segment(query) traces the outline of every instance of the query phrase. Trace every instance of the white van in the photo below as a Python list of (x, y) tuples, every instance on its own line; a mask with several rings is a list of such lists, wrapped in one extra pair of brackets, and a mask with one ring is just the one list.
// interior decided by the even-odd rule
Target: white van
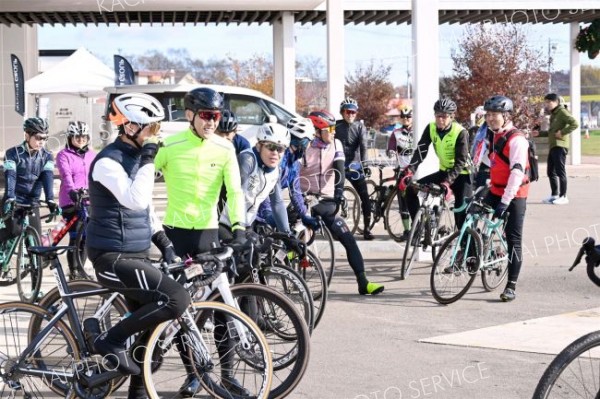
[(298, 114), (272, 98), (258, 91), (239, 87), (215, 85), (166, 85), (157, 84), (153, 85), (128, 85), (103, 88), (108, 93), (107, 102), (107, 108), (114, 98), (121, 94), (133, 92), (143, 93), (151, 95), (158, 99), (163, 105), (166, 111), (166, 117), (161, 126), (160, 135), (165, 136), (180, 132), (187, 128), (189, 124), (184, 116), (183, 99), (185, 94), (190, 90), (201, 87), (208, 87), (220, 93), (224, 99), (225, 108), (231, 110), (237, 117), (239, 121), (238, 133), (250, 140), (254, 144), (257, 131), (259, 126), (266, 122), (276, 122), (285, 126), (289, 119), (293, 117), (300, 117)]

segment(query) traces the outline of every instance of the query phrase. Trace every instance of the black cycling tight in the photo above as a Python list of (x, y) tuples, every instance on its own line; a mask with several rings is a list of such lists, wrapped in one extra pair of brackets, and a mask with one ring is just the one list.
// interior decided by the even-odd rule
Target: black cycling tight
[(326, 226), (331, 232), (334, 238), (340, 242), (344, 247), (346, 251), (348, 261), (356, 276), (360, 276), (364, 271), (364, 261), (355, 239), (344, 220), (340, 217), (335, 217), (336, 205), (332, 202), (321, 202), (310, 209), (314, 217), (315, 216), (320, 216)]
[(109, 330), (108, 335), (109, 339), (115, 342), (123, 342), (129, 337), (136, 333), (156, 327), (159, 323), (179, 317), (189, 305), (191, 301), (189, 294), (179, 283), (165, 275), (151, 264), (144, 254), (103, 253), (89, 248), (89, 254), (94, 266), (97, 278), (99, 283), (124, 295), (133, 312), (130, 316), (122, 320)]

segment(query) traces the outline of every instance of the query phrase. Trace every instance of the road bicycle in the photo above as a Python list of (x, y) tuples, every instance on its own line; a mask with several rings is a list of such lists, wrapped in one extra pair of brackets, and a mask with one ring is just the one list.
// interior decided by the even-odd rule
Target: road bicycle
[[(78, 307), (74, 303), (75, 298), (107, 296), (114, 299), (104, 301), (93, 315), (98, 327), (113, 318), (109, 314), (122, 313), (123, 309), (113, 306), (118, 295), (107, 289), (72, 292), (70, 286), (77, 282), (68, 283), (57, 256), (76, 247), (30, 247), (31, 252), (51, 260), (50, 266), (57, 283), (60, 301), (54, 313), (38, 305), (15, 302), (0, 304), (0, 320), (4, 333), (0, 340), (0, 375), (3, 381), (1, 397), (20, 395), (30, 398), (43, 397), (46, 388), (65, 398), (106, 398), (125, 377), (93, 353), (93, 334), (81, 327), (91, 325), (88, 318), (82, 323)], [(143, 348), (143, 353), (130, 353), (134, 359), (143, 359), (142, 377), (149, 397), (155, 399), (163, 396), (157, 391), (163, 386), (165, 372), (173, 378), (170, 361), (176, 348), (181, 349), (176, 362), (180, 371), (184, 361), (207, 391), (213, 396), (221, 398), (239, 398), (230, 391), (226, 380), (222, 379), (223, 371), (231, 371), (256, 398), (266, 398), (270, 391), (273, 367), (269, 346), (262, 332), (250, 318), (232, 307), (216, 302), (193, 302), (180, 318), (162, 323), (147, 334), (139, 334), (138, 339), (144, 336), (143, 346), (133, 345), (129, 348)], [(232, 250), (228, 247), (219, 253), (200, 255), (186, 261), (163, 266), (163, 271), (172, 274), (181, 274), (192, 280), (196, 291), (220, 278), (226, 259), (230, 258)], [(223, 339), (215, 340), (217, 329), (222, 337), (228, 337), (228, 353), (235, 358), (221, 363)], [(159, 370), (162, 378), (157, 380)], [(85, 284), (96, 284), (87, 280)]]
[(455, 232), (444, 242), (434, 262), (430, 277), (430, 285), (433, 296), (440, 304), (450, 304), (463, 297), (473, 283), (478, 271), (481, 271), (481, 277), (484, 288), (489, 292), (495, 290), (506, 279), (508, 271), (509, 251), (504, 235), (504, 228), (507, 215), (501, 218), (493, 219), (494, 209), (484, 203), (480, 195), (474, 195), (472, 199), (453, 212), (460, 212), (466, 209), (467, 214), (465, 222), (459, 231)]
[(436, 258), (437, 250), (450, 236), (455, 231), (455, 222), (451, 206), (444, 198), (444, 193), (441, 187), (433, 183), (423, 184), (413, 181), (407, 189), (413, 189), (418, 191), (421, 204), (412, 222), (410, 232), (405, 245), (401, 268), (401, 280), (405, 279), (409, 276), (416, 259), (419, 248), (425, 250), (429, 247), (431, 250), (432, 259)]
[[(600, 398), (600, 385), (599, 381), (600, 371), (600, 331), (595, 331), (579, 338), (570, 344), (559, 353), (549, 365), (542, 376), (533, 395), (533, 399), (572, 398)], [(593, 238), (589, 237), (584, 240), (573, 265), (568, 271), (572, 271), (581, 261), (582, 257), (586, 255), (586, 267), (588, 276), (593, 283), (600, 286), (596, 271), (600, 265), (600, 246), (596, 246)]]
[[(233, 265), (234, 257), (223, 257), (228, 263), (224, 269), (227, 273), (221, 274), (208, 286), (201, 279), (203, 274), (195, 275), (199, 268), (186, 268), (185, 273), (171, 275), (187, 288), (194, 301), (219, 301), (243, 311), (259, 326), (268, 342), (273, 360), (273, 382), (269, 396), (271, 398), (283, 397), (293, 390), (301, 380), (308, 364), (310, 343), (310, 333), (302, 315), (297, 311), (294, 304), (284, 295), (272, 288), (258, 284), (239, 284), (231, 287), (227, 276), (232, 276), (246, 266), (239, 263)], [(129, 313), (120, 295), (111, 292), (93, 280), (69, 281), (69, 287), (76, 295), (73, 300), (81, 321), (92, 318), (98, 321), (101, 331), (105, 331)], [(169, 351), (169, 361), (160, 369), (153, 369), (156, 389), (164, 393), (176, 387), (184, 387), (188, 377), (180, 357), (174, 356), (182, 352), (179, 347)], [(55, 314), (62, 303), (59, 289), (53, 289), (38, 304)], [(247, 250), (255, 250), (253, 245), (236, 248), (237, 255)], [(99, 308), (107, 308), (103, 315), (97, 315)], [(163, 271), (169, 273), (160, 263), (156, 263), (156, 267), (163, 267)], [(117, 382), (113, 382), (114, 387), (118, 386)]]
[[(40, 238), (38, 232), (29, 223), (29, 217), (34, 214), (37, 205), (14, 204), (13, 208), (1, 219), (4, 226), (4, 240), (0, 242), (0, 286), (8, 286), (16, 283), (20, 299), (25, 302), (34, 302), (39, 299), (41, 283), (43, 274), (42, 259), (29, 251), (29, 247), (40, 246)], [(55, 218), (58, 213), (52, 213), (41, 216), (48, 222)]]

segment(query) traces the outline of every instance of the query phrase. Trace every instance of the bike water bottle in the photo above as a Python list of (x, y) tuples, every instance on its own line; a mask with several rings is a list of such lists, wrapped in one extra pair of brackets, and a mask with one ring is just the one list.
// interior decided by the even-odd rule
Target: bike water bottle
[(83, 328), (84, 336), (89, 348), (94, 352), (94, 342), (101, 333), (99, 322), (98, 318), (91, 317), (83, 321)]
[(64, 219), (61, 219), (58, 223), (51, 231), (51, 237), (53, 243), (54, 241), (61, 231), (66, 225), (66, 223)]
[(42, 246), (51, 246), (52, 244), (51, 238), (50, 238), (52, 234), (50, 228), (49, 230), (42, 234), (41, 238), (42, 244)]

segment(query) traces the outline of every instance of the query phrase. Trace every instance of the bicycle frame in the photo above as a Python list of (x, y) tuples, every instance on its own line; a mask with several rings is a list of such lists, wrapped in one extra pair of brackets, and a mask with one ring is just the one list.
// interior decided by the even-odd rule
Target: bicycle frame
[[(466, 230), (470, 228), (478, 232), (482, 240), (483, 245), (478, 269), (484, 269), (504, 261), (508, 258), (508, 250), (506, 241), (504, 238), (503, 229), (505, 219), (499, 219), (496, 221), (491, 220), (490, 215), (495, 211), (488, 206), (478, 201), (472, 201), (467, 204), (466, 202), (459, 208), (452, 210), (457, 213), (467, 209), (467, 216), (461, 228), (458, 242), (461, 242)], [(494, 259), (491, 261), (486, 261), (490, 256), (492, 249), (489, 245), (489, 238), (495, 232), (501, 239), (502, 247), (506, 253), (503, 257)], [(458, 251), (458, 246), (454, 248), (451, 260), (454, 264)], [(467, 240), (466, 247), (470, 248), (470, 235)], [(478, 208), (475, 212), (469, 212), (474, 205)], [(466, 257), (463, 261), (466, 262)]]
[(4, 258), (2, 262), (1, 268), (2, 272), (7, 272), (9, 269), (9, 263), (15, 252), (18, 243), (22, 242), (22, 239), (25, 235), (26, 229), (29, 225), (29, 216), (32, 211), (33, 213), (33, 208), (29, 206), (19, 206), (25, 213), (21, 224), (22, 228), (21, 233), (17, 236), (13, 238), (8, 239), (5, 243), (10, 243), (10, 249), (4, 253)]

